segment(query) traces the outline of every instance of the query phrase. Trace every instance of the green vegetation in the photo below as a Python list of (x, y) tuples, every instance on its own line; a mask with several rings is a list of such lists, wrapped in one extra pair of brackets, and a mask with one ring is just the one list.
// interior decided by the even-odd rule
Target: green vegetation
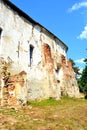
[(87, 100), (83, 99), (78, 99), (70, 98), (66, 96), (67, 97), (64, 97), (60, 100), (57, 101), (52, 98), (47, 99), (40, 101), (29, 101), (27, 106), (24, 106), (20, 109), (0, 108), (0, 130), (4, 129), (9, 130), (87, 130)]
[(84, 61), (86, 65), (85, 64), (85, 68), (84, 68), (80, 78), (78, 81), (79, 85), (80, 91), (85, 93), (87, 99), (87, 59), (84, 60)]
[(46, 99), (38, 101), (28, 101), (28, 105), (39, 106), (43, 106), (41, 107), (48, 106), (53, 106), (54, 104), (54, 106), (59, 104), (59, 102), (53, 98), (48, 98), (50, 99)]
[(71, 61), (73, 70), (74, 70), (76, 77), (77, 79), (80, 74), (79, 71), (80, 70), (79, 67), (77, 67), (74, 61), (70, 58), (69, 60)]
[[(79, 70), (81, 70), (77, 67), (76, 67), (75, 63), (72, 59), (68, 59), (71, 61), (72, 65), (73, 68), (76, 75), (76, 79), (77, 78), (80, 91), (81, 92), (85, 94), (85, 98), (87, 99), (87, 59), (86, 57), (84, 61), (85, 63), (85, 67), (82, 72), (83, 73), (79, 73)], [(80, 78), (77, 77), (80, 75)]]

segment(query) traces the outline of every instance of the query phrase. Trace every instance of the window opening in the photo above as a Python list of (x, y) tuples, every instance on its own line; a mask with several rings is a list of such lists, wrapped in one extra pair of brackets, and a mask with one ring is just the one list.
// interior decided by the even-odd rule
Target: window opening
[(2, 28), (0, 28), (0, 37), (1, 39)]
[(1, 40), (2, 28), (0, 28), (0, 55), (1, 53), (2, 48), (1, 45)]
[(59, 73), (60, 68), (58, 68), (55, 70), (57, 74), (58, 73)]
[(1, 40), (2, 29), (1, 27), (0, 30), (0, 38)]
[(30, 47), (30, 66), (32, 66), (33, 60), (33, 54), (34, 48), (31, 44)]

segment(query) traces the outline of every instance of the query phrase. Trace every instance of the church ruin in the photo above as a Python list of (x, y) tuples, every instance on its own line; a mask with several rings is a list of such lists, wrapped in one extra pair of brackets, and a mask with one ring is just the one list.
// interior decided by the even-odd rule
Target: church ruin
[(66, 54), (67, 54), (68, 47), (58, 38), (44, 27), (35, 21), (26, 14), (12, 3), (10, 1), (6, 0), (0, 0), (0, 97), (1, 105), (4, 106), (11, 106), (18, 105), (21, 103), (26, 103), (27, 100), (35, 100), (47, 98), (52, 97), (56, 99), (60, 99), (62, 97), (60, 96), (68, 95), (71, 97), (78, 97), (79, 93), (79, 90), (75, 76), (71, 63), (67, 58)]

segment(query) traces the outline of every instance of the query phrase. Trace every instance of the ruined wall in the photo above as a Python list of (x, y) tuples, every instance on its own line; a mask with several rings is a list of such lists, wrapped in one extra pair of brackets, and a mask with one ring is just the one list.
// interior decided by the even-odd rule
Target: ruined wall
[(61, 82), (62, 80), (61, 91), (62, 95), (67, 95), (67, 94), (72, 97), (78, 97), (79, 95), (79, 90), (78, 85), (76, 79), (74, 70), (73, 70), (71, 62), (68, 60), (62, 55), (61, 56), (61, 65), (62, 63), (63, 76)]
[(10, 75), (8, 78), (5, 74), (4, 76), (0, 78), (1, 83), (0, 84), (1, 91), (0, 100), (1, 100), (0, 105), (3, 107), (8, 107), (19, 108), (22, 106), (20, 105), (25, 105), (27, 101), (27, 90), (26, 85), (27, 87), (26, 82), (26, 73), (24, 71), (20, 72), (20, 73), (13, 76)]
[[(66, 58), (67, 47), (60, 40), (55, 37), (44, 28), (38, 24), (36, 24), (32, 23), (19, 14), (15, 11), (2, 2), (2, 0), (0, 2), (0, 27), (2, 31), (0, 35), (0, 57), (4, 59), (7, 63), (11, 62), (11, 67), (8, 68), (11, 75), (15, 77), (15, 75), (20, 75), (20, 72), (26, 72), (26, 76), (27, 82), (25, 86), (26, 86), (27, 90), (27, 97), (29, 100), (46, 98), (53, 97), (57, 99), (61, 97), (62, 93), (66, 95), (67, 94), (71, 96), (76, 96), (78, 92), (79, 94), (77, 83), (70, 63)], [(20, 81), (17, 80), (17, 77), (15, 81), (17, 82), (17, 87), (15, 88), (20, 89), (17, 91), (22, 91)], [(14, 87), (14, 85), (10, 86), (8, 86), (8, 93), (10, 91), (9, 90), (16, 91)], [(10, 77), (11, 79), (11, 83), (9, 84), (12, 84), (13, 78), (14, 77)], [(25, 95), (24, 92), (23, 90), (23, 94)], [(17, 98), (17, 94), (15, 97)]]
[(43, 46), (43, 54), (44, 58), (43, 62), (44, 60), (44, 65), (46, 69), (47, 72), (48, 70), (48, 73), (53, 73), (54, 65), (54, 64), (51, 54), (51, 50), (49, 45), (45, 43)]

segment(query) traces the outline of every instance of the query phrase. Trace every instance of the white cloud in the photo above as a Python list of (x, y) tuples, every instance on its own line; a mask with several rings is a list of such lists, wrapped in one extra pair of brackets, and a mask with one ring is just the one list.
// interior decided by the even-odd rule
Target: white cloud
[(69, 12), (71, 12), (79, 9), (83, 7), (87, 8), (87, 2), (81, 2), (79, 3), (75, 3), (69, 10)]
[(81, 64), (85, 64), (84, 61), (85, 58), (80, 58), (82, 59), (75, 60), (75, 62)]
[(79, 73), (83, 73), (82, 72), (84, 68), (80, 68)]
[(87, 39), (87, 24), (84, 28), (84, 29), (81, 33), (77, 38), (80, 39)]

